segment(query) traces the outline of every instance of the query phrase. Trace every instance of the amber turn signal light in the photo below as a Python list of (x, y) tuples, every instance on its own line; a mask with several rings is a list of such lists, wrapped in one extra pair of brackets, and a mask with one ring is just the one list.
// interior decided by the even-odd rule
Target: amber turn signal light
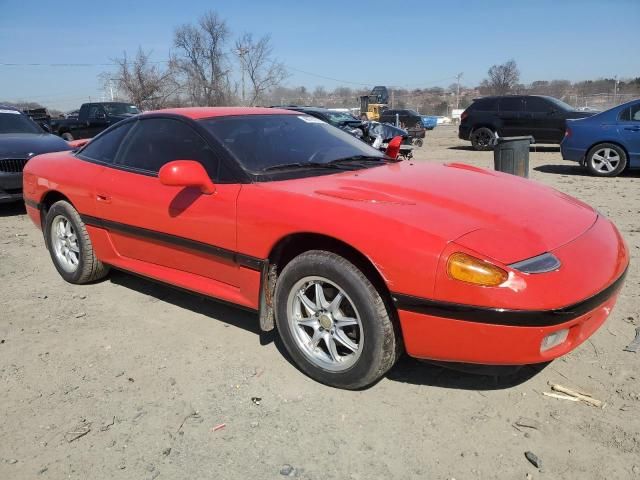
[(504, 270), (496, 266), (467, 254), (459, 252), (452, 254), (449, 258), (447, 264), (447, 271), (450, 277), (453, 279), (477, 285), (486, 286), (497, 286), (505, 282), (508, 278), (508, 273)]

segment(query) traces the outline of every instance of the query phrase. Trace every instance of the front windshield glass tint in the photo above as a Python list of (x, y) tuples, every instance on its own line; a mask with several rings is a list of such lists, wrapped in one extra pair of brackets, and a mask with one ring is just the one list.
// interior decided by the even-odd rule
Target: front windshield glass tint
[(105, 109), (109, 115), (136, 115), (140, 113), (139, 109), (133, 105), (125, 104), (110, 104), (108, 103), (103, 105)]
[(260, 173), (270, 167), (286, 164), (328, 163), (336, 160), (358, 156), (385, 158), (381, 152), (345, 132), (318, 119), (307, 115), (281, 115), (255, 115), (222, 117), (200, 120), (204, 127), (227, 149), (232, 153), (246, 170), (255, 173)]
[(354, 122), (358, 120), (348, 113), (345, 112), (329, 111), (325, 113), (330, 119), (332, 121), (336, 123)]
[(37, 126), (34, 122), (25, 115), (23, 115), (16, 111), (12, 110), (0, 110), (0, 134), (15, 133), (43, 133), (43, 130)]

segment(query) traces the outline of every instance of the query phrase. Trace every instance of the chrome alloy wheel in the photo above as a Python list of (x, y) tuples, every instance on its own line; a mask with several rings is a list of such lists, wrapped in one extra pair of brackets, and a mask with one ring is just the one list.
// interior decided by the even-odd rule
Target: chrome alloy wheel
[(287, 322), (299, 349), (316, 366), (332, 371), (344, 371), (356, 363), (363, 349), (363, 330), (359, 314), (353, 302), (342, 288), (328, 279), (317, 276), (300, 279), (290, 291), (287, 302)]
[(70, 221), (62, 215), (58, 215), (53, 219), (50, 230), (51, 243), (55, 256), (58, 261), (59, 266), (69, 273), (75, 272), (78, 268), (80, 252), (77, 236), (75, 231)]
[(593, 154), (591, 159), (594, 170), (601, 173), (609, 173), (617, 168), (621, 160), (620, 155), (613, 149), (604, 147), (598, 150)]

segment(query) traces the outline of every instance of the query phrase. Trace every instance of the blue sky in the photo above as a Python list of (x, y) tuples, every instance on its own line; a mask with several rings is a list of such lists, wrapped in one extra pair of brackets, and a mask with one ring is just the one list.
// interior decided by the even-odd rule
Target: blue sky
[[(490, 65), (514, 58), (520, 67), (522, 82), (559, 78), (573, 80), (618, 76), (622, 78), (640, 76), (639, 32), (640, 0), (544, 0), (422, 1), (398, 2), (371, 0), (360, 1), (306, 0), (192, 0), (64, 1), (0, 0), (0, 63), (108, 63), (126, 51), (133, 55), (139, 46), (152, 51), (155, 60), (166, 60), (172, 47), (173, 30), (179, 24), (191, 22), (208, 9), (213, 9), (226, 19), (235, 36), (247, 31), (259, 35), (271, 33), (275, 54), (291, 69), (288, 85), (323, 86), (330, 88), (340, 85), (353, 86), (357, 84), (414, 87), (447, 86), (454, 82), (455, 73), (464, 72), (462, 84), (475, 85), (483, 79)], [(52, 107), (70, 109), (91, 97), (98, 99), (101, 93), (97, 75), (111, 66), (0, 66), (0, 100), (35, 100)], [(346, 81), (338, 82), (303, 73), (299, 70)]]

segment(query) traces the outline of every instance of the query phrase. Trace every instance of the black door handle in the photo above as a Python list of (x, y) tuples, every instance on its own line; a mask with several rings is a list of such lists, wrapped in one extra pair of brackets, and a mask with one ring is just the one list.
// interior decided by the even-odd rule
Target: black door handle
[(633, 131), (640, 131), (640, 126), (635, 126), (633, 127), (627, 127), (623, 128), (626, 130)]

